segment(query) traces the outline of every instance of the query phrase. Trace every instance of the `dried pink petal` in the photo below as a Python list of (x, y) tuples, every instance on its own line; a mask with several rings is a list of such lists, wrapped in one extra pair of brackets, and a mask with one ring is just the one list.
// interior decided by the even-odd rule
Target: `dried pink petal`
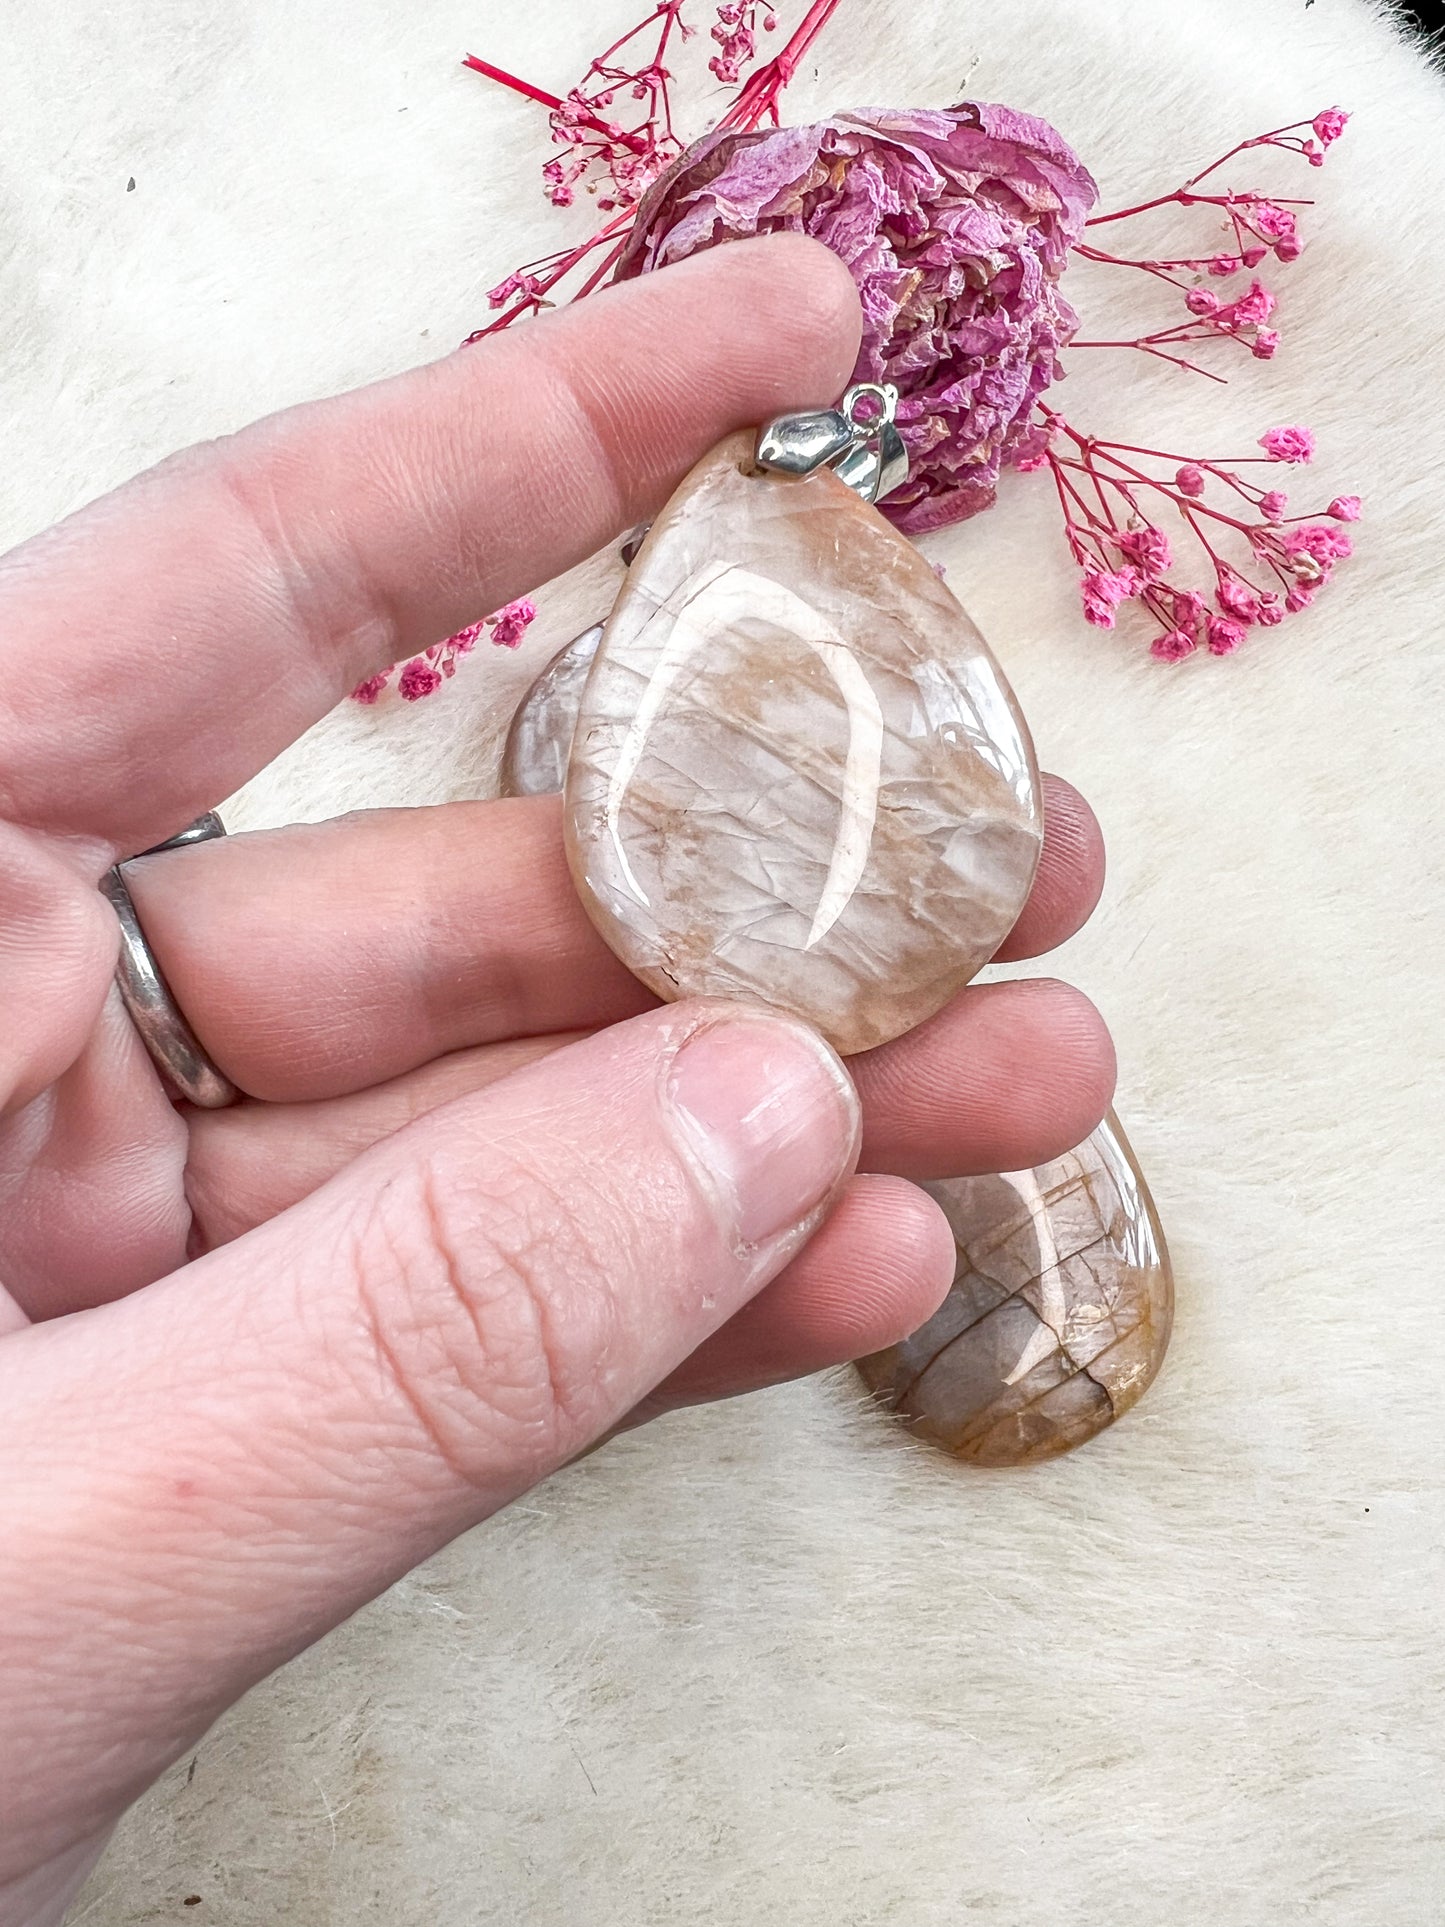
[(1326, 512), (1337, 521), (1354, 522), (1360, 519), (1362, 512), (1362, 498), (1357, 495), (1341, 495), (1333, 499), (1329, 504)]
[(1206, 478), (1202, 469), (1194, 464), (1185, 464), (1178, 469), (1175, 477), (1176, 485), (1181, 494), (1194, 499), (1203, 496), (1206, 486)]
[(997, 105), (964, 102), (954, 108), (845, 115), (814, 126), (706, 136), (661, 176), (646, 196), (616, 272), (625, 279), (728, 240), (781, 229), (808, 232), (832, 248), (851, 269), (862, 300), (865, 331), (853, 379), (894, 383), (900, 391), (899, 426), (910, 456), (911, 478), (883, 507), (897, 525), (914, 534), (962, 519), (992, 504), (1001, 469), (1036, 447), (1029, 430), (1029, 411), (1058, 374), (1057, 358), (1079, 324), (1058, 283), (1096, 197), (1094, 182), (1072, 149), (1048, 123)]

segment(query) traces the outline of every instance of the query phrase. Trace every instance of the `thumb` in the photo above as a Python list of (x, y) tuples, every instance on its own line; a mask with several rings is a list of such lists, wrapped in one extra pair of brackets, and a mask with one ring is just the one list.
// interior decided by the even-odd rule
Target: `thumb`
[(25, 1664), (0, 1669), (0, 1806), (6, 1813), (0, 1884), (18, 1877), (101, 1828), (244, 1689), (452, 1537), (566, 1462), (610, 1428), (784, 1266), (826, 1215), (857, 1155), (858, 1103), (842, 1065), (813, 1033), (785, 1018), (711, 1003), (657, 1010), (560, 1052), (397, 1133), (283, 1216), (126, 1300), (20, 1333), (0, 1344), (0, 1396), (13, 1462), (0, 1515), (0, 1627)]

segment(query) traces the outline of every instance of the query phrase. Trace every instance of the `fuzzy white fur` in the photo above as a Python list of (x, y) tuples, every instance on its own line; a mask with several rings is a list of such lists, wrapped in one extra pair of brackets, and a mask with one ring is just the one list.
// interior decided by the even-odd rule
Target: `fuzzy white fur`
[[(1433, 1927), (1445, 1913), (1441, 1762), (1440, 942), (1442, 931), (1438, 450), (1445, 433), (1445, 109), (1438, 77), (1365, 0), (848, 0), (788, 97), (793, 119), (847, 105), (997, 98), (1052, 118), (1090, 161), (1113, 205), (1171, 183), (1238, 137), (1339, 100), (1357, 119), (1322, 174), (1269, 157), (1254, 173), (1320, 200), (1306, 257), (1279, 276), (1286, 347), (1221, 390), (1119, 354), (1081, 357), (1067, 400), (1081, 422), (1172, 446), (1244, 452), (1267, 424), (1305, 420), (1320, 434), (1312, 494), (1357, 487), (1369, 504), (1358, 557), (1313, 613), (1227, 661), (1166, 669), (1082, 624), (1041, 478), (1011, 478), (996, 512), (929, 544), (998, 647), (1050, 765), (1088, 789), (1111, 842), (1106, 902), (1058, 965), (1103, 1006), (1121, 1047), (1120, 1108), (1156, 1191), (1177, 1263), (1180, 1317), (1166, 1373), (1135, 1416), (1072, 1460), (1016, 1475), (969, 1473), (900, 1438), (843, 1374), (662, 1423), (607, 1450), (457, 1546), (251, 1696), (130, 1816), (72, 1917), (102, 1927), (184, 1919), (240, 1927), (397, 1927), (398, 1923), (908, 1927)], [(472, 0), (32, 5), (9, 16), (0, 82), (2, 539), (17, 539), (181, 443), (429, 357), (478, 323), (486, 284), (566, 228), (537, 194), (540, 114), (457, 67), (468, 48), (557, 86), (637, 0), (570, 0), (501, 12)], [(343, 708), (252, 786), (232, 814), (239, 824), (485, 791), (500, 717), (547, 651), (599, 607), (603, 566), (545, 595), (545, 617), (520, 658), (475, 658), (441, 698), (415, 707)], [(1148, 287), (1075, 275), (1093, 321), (1161, 311)]]

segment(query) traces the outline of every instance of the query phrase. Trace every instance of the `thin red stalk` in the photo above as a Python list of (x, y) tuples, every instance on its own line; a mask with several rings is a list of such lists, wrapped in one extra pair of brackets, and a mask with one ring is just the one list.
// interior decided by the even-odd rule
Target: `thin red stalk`
[(749, 131), (771, 110), (776, 121), (776, 96), (791, 80), (805, 53), (837, 8), (840, 0), (814, 0), (788, 42), (774, 58), (752, 72), (732, 105), (717, 123), (717, 131)]
[(467, 55), (462, 63), (465, 67), (499, 83), (520, 94), (550, 109), (558, 109), (562, 104), (560, 97), (521, 79), (474, 55)]
[(626, 236), (617, 240), (607, 252), (601, 262), (580, 288), (575, 298), (580, 299), (593, 291), (618, 260), (626, 243)]
[(1132, 349), (1164, 360), (1183, 369), (1200, 374), (1222, 385), (1227, 385), (1227, 379), (1184, 358), (1168, 354), (1145, 341), (1075, 341), (1069, 343), (1070, 349)]
[[(469, 55), (461, 62), (465, 67), (499, 83), (549, 109), (556, 110), (563, 105), (560, 97), (523, 80), (475, 56)], [(585, 123), (604, 136), (641, 153), (646, 152), (646, 144), (640, 137), (611, 126), (597, 117), (588, 115)]]
[(1191, 188), (1226, 164), (1238, 154), (1256, 147), (1268, 145), (1278, 140), (1281, 136), (1311, 125), (1308, 121), (1290, 124), (1265, 134), (1242, 141), (1217, 160), (1206, 167), (1184, 184), (1185, 188)]

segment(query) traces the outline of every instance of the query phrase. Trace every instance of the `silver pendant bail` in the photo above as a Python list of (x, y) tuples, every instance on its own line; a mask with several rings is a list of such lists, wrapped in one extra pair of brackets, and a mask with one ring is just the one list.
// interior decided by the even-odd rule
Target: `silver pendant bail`
[(760, 469), (801, 477), (828, 466), (866, 502), (877, 503), (908, 479), (908, 454), (895, 424), (899, 395), (893, 384), (858, 383), (848, 389), (836, 409), (781, 414), (763, 425), (758, 434), (755, 458)]

